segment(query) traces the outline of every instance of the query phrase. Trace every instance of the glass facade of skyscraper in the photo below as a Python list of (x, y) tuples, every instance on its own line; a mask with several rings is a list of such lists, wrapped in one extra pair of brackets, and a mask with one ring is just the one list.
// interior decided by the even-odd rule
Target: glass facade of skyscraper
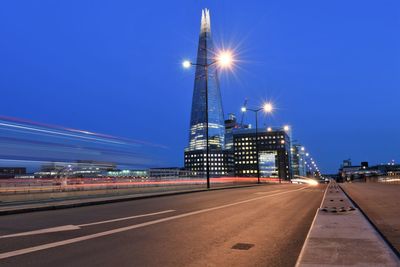
[(215, 53), (211, 33), (209, 10), (206, 9), (202, 11), (201, 28), (197, 56), (194, 88), (192, 102), (192, 106), (189, 139), (189, 146), (185, 151), (206, 150), (206, 103), (206, 86), (208, 89), (208, 119), (209, 147), (212, 149), (224, 149), (224, 120), (221, 96), (217, 69), (215, 65), (208, 66), (207, 75), (205, 66), (212, 63), (215, 57)]

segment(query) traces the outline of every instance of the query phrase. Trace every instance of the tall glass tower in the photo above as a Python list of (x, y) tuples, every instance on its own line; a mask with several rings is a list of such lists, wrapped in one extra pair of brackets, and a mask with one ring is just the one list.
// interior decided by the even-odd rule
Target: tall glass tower
[[(215, 64), (208, 68), (208, 77), (206, 77), (206, 72), (204, 66), (213, 62), (215, 55), (211, 33), (210, 18), (209, 9), (202, 10), (201, 25), (198, 48), (196, 65), (194, 88), (192, 102), (192, 106), (189, 139), (189, 144), (187, 151), (206, 150), (206, 111), (208, 114), (209, 148), (214, 150), (224, 149), (224, 120), (221, 95), (219, 85), (218, 73)], [(208, 112), (206, 109), (206, 79), (208, 79)]]

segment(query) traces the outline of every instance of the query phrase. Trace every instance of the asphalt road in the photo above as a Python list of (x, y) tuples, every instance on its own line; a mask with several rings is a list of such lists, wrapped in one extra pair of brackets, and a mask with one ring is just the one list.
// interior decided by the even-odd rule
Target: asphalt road
[[(294, 266), (315, 214), (323, 196), (324, 186), (289, 185), (271, 185), (193, 193), (181, 195), (168, 196), (117, 203), (61, 210), (37, 212), (4, 216), (0, 217), (0, 266), (114, 266), (118, 267), (127, 266)], [(234, 249), (235, 244), (239, 249)]]

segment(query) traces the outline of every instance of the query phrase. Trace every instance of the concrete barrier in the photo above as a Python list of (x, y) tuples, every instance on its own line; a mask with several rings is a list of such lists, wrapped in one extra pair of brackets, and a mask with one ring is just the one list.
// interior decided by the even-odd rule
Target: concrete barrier
[(378, 232), (374, 228), (363, 215), (354, 205), (335, 182), (331, 182), (327, 188), (320, 208), (317, 212), (299, 257), (296, 264), (297, 267), (322, 266), (393, 266), (400, 267), (400, 260), (390, 247), (385, 242)]

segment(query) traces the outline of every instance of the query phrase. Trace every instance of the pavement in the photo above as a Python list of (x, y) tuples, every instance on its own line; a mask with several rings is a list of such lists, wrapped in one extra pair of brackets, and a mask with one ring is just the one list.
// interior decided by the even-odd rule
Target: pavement
[(0, 216), (0, 266), (189, 266), (294, 266), (315, 214), (322, 200), (325, 185), (314, 186), (286, 184), (287, 185), (271, 185), (210, 191), (142, 199), (138, 200), (66, 209)]
[(348, 198), (336, 183), (333, 180), (329, 185), (320, 208), (317, 212), (297, 262), (296, 267), (335, 266), (392, 267), (396, 267), (400, 266), (400, 261), (396, 254), (364, 216), (354, 205), (352, 201)]
[(357, 204), (371, 221), (400, 254), (400, 200), (399, 196), (400, 192), (400, 184), (370, 183), (346, 183), (340, 185), (345, 191)]

